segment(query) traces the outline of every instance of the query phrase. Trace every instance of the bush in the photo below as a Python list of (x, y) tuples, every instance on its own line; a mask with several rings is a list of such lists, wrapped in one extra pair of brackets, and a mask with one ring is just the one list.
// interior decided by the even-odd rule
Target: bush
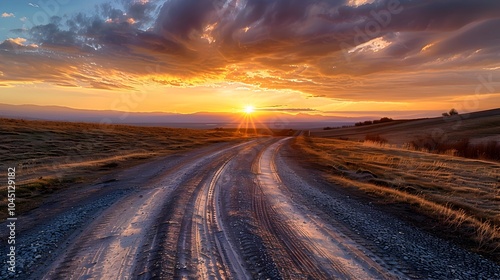
[(429, 135), (417, 139), (410, 142), (410, 146), (414, 149), (419, 150), (426, 150), (430, 152), (442, 154), (452, 154), (458, 156), (469, 158), (478, 159), (493, 160), (500, 161), (500, 145), (497, 141), (491, 140), (490, 141), (476, 144), (472, 144), (468, 138), (461, 139), (456, 141), (444, 141), (443, 138), (433, 137)]
[(374, 120), (372, 121), (368, 120), (363, 122), (359, 122), (355, 123), (355, 126), (359, 126), (370, 125), (375, 124), (389, 122), (394, 120), (392, 118), (384, 117), (379, 120)]
[(446, 112), (442, 113), (443, 118), (444, 117), (447, 117), (455, 115), (458, 115), (459, 114), (457, 110), (454, 108), (453, 108), (448, 112)]
[(382, 137), (378, 134), (367, 134), (365, 137), (365, 141), (370, 141), (379, 143), (383, 144), (388, 142), (388, 140)]
[(425, 136), (416, 138), (416, 139), (410, 142), (410, 146), (414, 149), (419, 150), (426, 150), (430, 152), (435, 152), (439, 149), (437, 148), (444, 143), (442, 135), (427, 135)]
[(467, 154), (470, 155), (467, 157), (472, 157), (476, 158), (494, 160), (500, 160), (500, 144), (496, 141), (492, 140), (485, 143), (481, 143), (474, 145), (470, 145), (468, 148)]

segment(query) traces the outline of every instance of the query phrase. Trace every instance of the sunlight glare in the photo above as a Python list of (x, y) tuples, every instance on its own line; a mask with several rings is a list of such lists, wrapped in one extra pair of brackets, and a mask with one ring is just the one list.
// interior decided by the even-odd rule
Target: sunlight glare
[(252, 106), (246, 106), (244, 110), (245, 113), (248, 114), (253, 113), (254, 111), (254, 107)]

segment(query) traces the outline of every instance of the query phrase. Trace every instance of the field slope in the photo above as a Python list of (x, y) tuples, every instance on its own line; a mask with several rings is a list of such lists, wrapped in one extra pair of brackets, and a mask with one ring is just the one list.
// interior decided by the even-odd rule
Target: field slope
[(421, 137), (428, 136), (438, 138), (442, 141), (468, 138), (476, 142), (492, 140), (500, 141), (500, 109), (490, 110), (456, 115), (449, 117), (439, 117), (426, 119), (406, 120), (396, 120), (392, 122), (383, 123), (363, 126), (328, 130), (319, 130), (311, 131), (311, 136), (340, 138), (352, 140), (364, 140), (367, 135), (379, 135), (393, 144), (401, 144), (408, 143)]
[[(16, 194), (18, 209), (21, 213), (38, 206), (41, 198), (55, 191), (77, 183), (88, 182), (114, 169), (123, 168), (143, 162), (147, 159), (155, 157), (194, 149), (210, 143), (229, 141), (236, 141), (240, 138), (232, 132), (217, 130), (203, 130), (177, 129), (157, 127), (142, 127), (119, 125), (105, 125), (86, 123), (78, 123), (5, 119), (0, 119), (0, 161), (5, 171), (9, 167), (15, 167), (17, 172), (17, 185)], [(0, 190), (0, 205), (6, 205), (7, 197), (6, 187), (2, 186)], [(5, 218), (6, 212), (1, 212), (0, 217)]]

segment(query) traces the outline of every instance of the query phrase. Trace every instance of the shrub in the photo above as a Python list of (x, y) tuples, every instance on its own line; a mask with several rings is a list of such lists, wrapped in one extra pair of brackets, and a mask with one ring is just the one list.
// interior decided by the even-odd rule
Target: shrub
[(411, 141), (410, 144), (411, 147), (416, 150), (426, 150), (431, 152), (435, 152), (437, 151), (439, 146), (442, 145), (443, 141), (443, 137), (440, 135), (427, 135), (425, 136), (416, 138), (416, 139)]
[(484, 159), (495, 160), (500, 160), (500, 144), (496, 141), (492, 140), (485, 143), (481, 143), (473, 145), (470, 145), (467, 149), (466, 156), (469, 157)]
[(388, 141), (388, 140), (382, 137), (378, 134), (367, 134), (365, 137), (365, 141), (370, 141), (380, 143), (387, 143)]
[(443, 118), (444, 117), (447, 117), (455, 115), (458, 115), (459, 114), (457, 110), (454, 108), (453, 108), (448, 112), (446, 112), (442, 113)]
[(355, 126), (359, 126), (370, 125), (375, 124), (389, 122), (394, 120), (392, 118), (384, 117), (379, 120), (372, 120), (374, 121), (368, 120), (363, 122), (359, 122), (355, 123)]
[(442, 154), (450, 154), (463, 157), (477, 159), (496, 160), (500, 160), (500, 145), (497, 141), (491, 140), (490, 141), (476, 144), (472, 144), (468, 138), (461, 139), (457, 141), (445, 141), (441, 138), (436, 137), (428, 136), (418, 138), (410, 142), (410, 146), (416, 150), (426, 150), (430, 152)]

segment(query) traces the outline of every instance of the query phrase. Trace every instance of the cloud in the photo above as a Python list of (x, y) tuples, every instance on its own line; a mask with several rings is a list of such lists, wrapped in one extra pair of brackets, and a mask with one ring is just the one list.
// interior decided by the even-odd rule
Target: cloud
[(24, 44), (28, 41), (24, 38), (19, 37), (17, 38), (10, 38), (5, 40), (4, 42), (0, 43), (0, 50), (10, 51), (14, 51), (15, 53), (19, 53), (19, 51), (32, 51), (37, 48), (38, 48), (38, 45), (34, 44)]
[(6, 39), (9, 41), (19, 45), (23, 45), (27, 40), (24, 38), (17, 37), (19, 38), (14, 38)]
[(1, 17), (6, 18), (10, 17), (14, 17), (16, 16), (12, 13), (9, 13), (5, 12), (1, 14)]
[(257, 108), (254, 110), (258, 111), (267, 112), (313, 112), (318, 111), (318, 110), (310, 108)]
[(28, 2), (28, 5), (36, 8), (39, 8), (40, 6), (36, 4), (30, 2), (29, 4)]
[[(75, 84), (91, 87), (113, 89), (135, 88), (148, 82), (171, 86), (190, 86), (221, 82), (237, 82), (270, 89), (299, 91), (305, 96), (349, 100), (421, 100), (460, 94), (470, 94), (477, 84), (477, 76), (493, 71), (499, 65), (500, 35), (497, 30), (500, 23), (500, 1), (480, 0), (475, 1), (461, 0), (425, 1), (395, 0), (352, 1), (342, 0), (244, 0), (170, 0), (162, 4), (158, 1), (122, 1), (121, 5), (111, 4), (99, 4), (95, 14), (76, 14), (68, 18), (53, 17), (50, 23), (19, 32), (30, 42), (40, 45), (36, 53), (20, 47), (15, 54), (5, 55), (6, 59), (25, 61), (30, 67), (24, 75), (19, 70), (0, 65), (0, 69), (11, 81), (26, 80)], [(55, 59), (55, 67), (51, 67), (51, 59)]]

